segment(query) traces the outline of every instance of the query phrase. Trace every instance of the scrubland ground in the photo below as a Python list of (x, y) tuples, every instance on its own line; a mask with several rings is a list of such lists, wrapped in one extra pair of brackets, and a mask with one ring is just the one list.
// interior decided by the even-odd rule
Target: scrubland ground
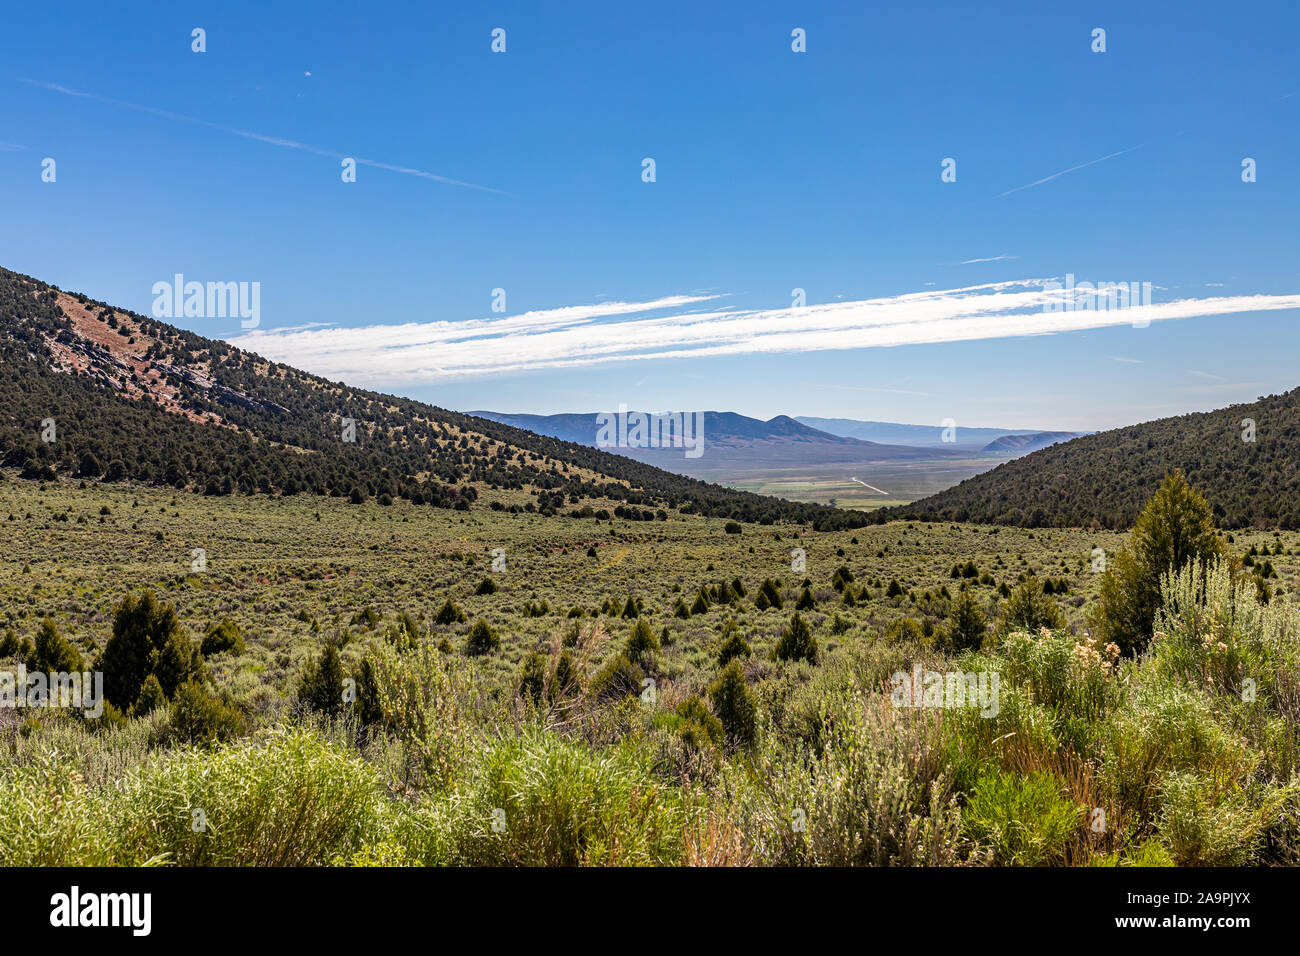
[[(1087, 615), (1100, 590), (1096, 548), (1113, 555), (1126, 537), (1109, 532), (896, 523), (831, 533), (667, 514), (667, 520), (599, 520), (490, 510), (492, 503), (527, 505), (529, 494), (484, 491), (469, 512), (311, 497), (208, 497), (137, 485), (0, 482), (0, 591), (6, 635), (0, 671), (27, 660), (47, 619), (90, 667), (108, 647), (123, 598), (151, 590), (195, 647), (225, 620), (240, 634), (243, 649), (213, 645), (165, 700), (135, 699), (94, 720), (61, 710), (0, 710), (0, 863), (512, 864), (1084, 864), (1295, 863), (1300, 812), (1300, 652), (1294, 596), (1300, 565), (1300, 533), (1237, 532), (1233, 553), (1268, 555), (1271, 602), (1260, 607), (1254, 590), (1212, 575), (1211, 599), (1171, 604), (1149, 649), (1124, 660), (1088, 637)], [(997, 674), (996, 714), (968, 706), (900, 707), (894, 674)], [(1006, 616), (1025, 583), (1060, 615), (1043, 628)], [(963, 586), (981, 617), (975, 643), (953, 638), (953, 615)]]

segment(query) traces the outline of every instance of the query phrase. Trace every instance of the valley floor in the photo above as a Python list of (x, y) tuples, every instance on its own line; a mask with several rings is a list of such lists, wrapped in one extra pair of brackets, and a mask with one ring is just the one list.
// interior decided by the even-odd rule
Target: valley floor
[[(178, 703), (92, 721), (52, 711), (0, 710), (0, 863), (628, 863), (1291, 862), (1296, 854), (1296, 716), (1275, 702), (1300, 686), (1293, 659), (1276, 659), (1267, 712), (1243, 709), (1197, 678), (1174, 677), (1157, 656), (1089, 669), (1085, 617), (1099, 590), (1095, 548), (1113, 555), (1126, 536), (1105, 532), (894, 523), (838, 533), (749, 524), (730, 534), (724, 521), (670, 513), (665, 521), (596, 520), (490, 510), (491, 503), (527, 505), (530, 495), (485, 490), (470, 512), (306, 497), (210, 497), (130, 485), (0, 481), (0, 602), (11, 641), (34, 641), (47, 617), (88, 663), (107, 647), (122, 597), (151, 589), (196, 643), (223, 619), (239, 628), (246, 649), (205, 654), (206, 692), (238, 718), (239, 731), (210, 732)], [(1049, 635), (988, 634), (983, 653), (959, 653), (943, 645), (952, 604), (964, 584), (992, 622), (1023, 578), (1050, 582), (1063, 625)], [(1001, 674), (1001, 713), (898, 708), (890, 680), (920, 671)], [(1234, 550), (1271, 548), (1276, 614), (1292, 614), (1300, 565), (1300, 534), (1238, 533)], [(353, 690), (377, 684), (374, 724), (339, 706), (311, 706), (305, 675), (319, 676), (328, 643)], [(816, 659), (773, 660), (797, 617), (807, 625)], [(308, 834), (291, 835), (278, 792), (315, 808)], [(195, 807), (214, 823), (211, 833), (181, 826)], [(500, 644), (471, 655), (480, 621)], [(557, 669), (563, 656), (576, 677), (562, 688)], [(761, 608), (767, 581), (783, 606)], [(463, 619), (436, 622), (449, 600)], [(719, 666), (731, 646), (740, 668)], [(1101, 809), (1109, 829), (1089, 829)]]
[(768, 468), (748, 470), (720, 470), (707, 478), (732, 488), (804, 502), (823, 504), (869, 511), (878, 508), (909, 503), (945, 490), (965, 480), (993, 469), (1011, 458), (972, 454), (969, 458), (941, 458), (910, 461), (860, 463), (846, 466), (828, 465), (800, 468)]

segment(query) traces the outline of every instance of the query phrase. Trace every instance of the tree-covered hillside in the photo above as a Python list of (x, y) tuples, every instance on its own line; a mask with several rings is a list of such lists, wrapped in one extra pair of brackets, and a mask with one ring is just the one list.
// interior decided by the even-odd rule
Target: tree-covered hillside
[(1300, 388), (1207, 413), (1188, 414), (1116, 429), (1058, 444), (1005, 464), (936, 495), (891, 511), (890, 516), (1028, 526), (1096, 526), (1116, 529), (1130, 527), (1143, 503), (1175, 467), (1212, 502), (1220, 527), (1300, 527)]
[[(650, 518), (661, 508), (755, 522), (810, 522), (820, 528), (861, 526), (869, 520), (865, 515), (734, 491), (677, 475), (626, 458), (413, 401), (331, 382), (152, 319), (57, 289), (26, 276), (0, 269), (0, 461), (29, 478), (76, 477), (87, 480), (135, 480), (213, 494), (313, 494), (365, 499), (405, 498), (418, 504), (466, 508), (477, 498), (476, 485), (535, 491), (540, 513), (580, 513), (584, 499), (613, 499), (644, 508)], [(345, 419), (353, 420), (355, 441), (344, 441)]]

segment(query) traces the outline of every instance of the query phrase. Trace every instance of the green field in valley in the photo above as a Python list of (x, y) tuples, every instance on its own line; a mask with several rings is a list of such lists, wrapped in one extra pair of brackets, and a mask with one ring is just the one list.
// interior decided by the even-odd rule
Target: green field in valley
[(872, 462), (849, 466), (825, 466), (801, 469), (765, 469), (761, 471), (738, 473), (732, 472), (714, 479), (728, 487), (804, 502), (835, 505), (839, 507), (866, 510), (907, 503), (935, 494), (968, 478), (989, 470), (1010, 459), (1006, 457), (974, 456), (966, 459), (943, 459), (889, 462)]

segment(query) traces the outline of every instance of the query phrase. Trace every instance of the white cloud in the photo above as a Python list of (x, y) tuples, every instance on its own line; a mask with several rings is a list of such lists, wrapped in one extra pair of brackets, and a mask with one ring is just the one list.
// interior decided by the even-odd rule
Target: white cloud
[(714, 309), (696, 312), (686, 308), (721, 296), (673, 296), (641, 303), (613, 302), (454, 322), (413, 323), (307, 330), (260, 329), (230, 339), (231, 344), (329, 378), (369, 386), (409, 385), (638, 361), (875, 348), (1039, 335), (1204, 316), (1300, 308), (1300, 295), (1263, 295), (1177, 300), (1124, 309), (1047, 311), (1065, 301), (1065, 291), (1046, 288), (1051, 279), (1028, 279), (906, 294), (882, 298), (770, 310)]
[(1002, 254), (993, 257), (981, 258), (975, 258), (962, 261), (958, 264), (972, 264), (993, 262), (1018, 258), (1017, 256)]

